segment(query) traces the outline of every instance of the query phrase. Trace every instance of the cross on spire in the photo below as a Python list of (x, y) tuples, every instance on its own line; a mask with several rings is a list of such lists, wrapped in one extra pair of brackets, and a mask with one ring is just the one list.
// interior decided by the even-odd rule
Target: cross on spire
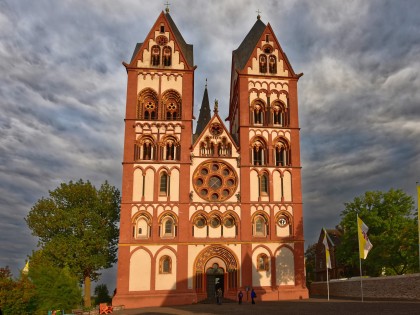
[(166, 6), (165, 12), (168, 13), (169, 13), (169, 8), (170, 4), (168, 1), (163, 5), (167, 5)]
[(258, 8), (257, 11), (256, 11), (258, 15), (257, 16), (258, 21), (259, 20), (261, 16), (260, 17), (260, 13), (262, 13)]

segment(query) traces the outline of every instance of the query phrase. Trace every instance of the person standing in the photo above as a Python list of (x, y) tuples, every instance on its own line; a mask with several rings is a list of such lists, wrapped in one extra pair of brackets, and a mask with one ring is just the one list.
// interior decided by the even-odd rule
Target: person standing
[(243, 294), (241, 290), (240, 290), (238, 294), (238, 304), (242, 304), (242, 302)]
[(221, 305), (222, 303), (222, 296), (223, 294), (221, 288), (219, 288), (216, 293), (217, 300), (217, 304)]
[(257, 296), (253, 288), (252, 287), (251, 294), (252, 304), (255, 304), (255, 299)]

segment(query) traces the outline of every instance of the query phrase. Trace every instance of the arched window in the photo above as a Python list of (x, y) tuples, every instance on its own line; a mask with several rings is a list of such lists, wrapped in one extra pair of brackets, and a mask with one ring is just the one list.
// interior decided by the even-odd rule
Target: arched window
[(259, 72), (262, 73), (266, 73), (267, 71), (267, 59), (266, 55), (261, 54), (259, 58)]
[(251, 146), (252, 148), (252, 164), (256, 166), (266, 165), (266, 148), (265, 143), (261, 140), (258, 139), (253, 142)]
[(276, 74), (277, 72), (277, 64), (276, 57), (274, 55), (270, 55), (269, 58), (269, 73), (272, 74)]
[(269, 182), (268, 175), (265, 173), (263, 173), (260, 177), (260, 195), (268, 195), (268, 194), (269, 186), (268, 188)]
[(171, 238), (176, 236), (176, 223), (174, 218), (170, 215), (166, 215), (161, 221), (161, 224), (159, 228), (161, 237), (167, 238), (167, 237)]
[(160, 258), (159, 265), (159, 273), (162, 274), (168, 274), (172, 273), (172, 261), (170, 257), (166, 255)]
[(169, 194), (169, 186), (170, 180), (169, 182), (170, 177), (169, 176), (166, 172), (162, 172), (160, 176), (160, 184), (159, 195), (162, 196), (168, 196)]
[(151, 49), (151, 65), (154, 66), (159, 66), (160, 64), (160, 47), (157, 45), (153, 45)]
[(259, 237), (265, 237), (267, 234), (268, 229), (267, 224), (267, 219), (262, 215), (257, 215), (254, 217), (253, 224), (253, 235)]
[(162, 95), (163, 108), (164, 114), (164, 118), (167, 120), (180, 120), (181, 118), (182, 99), (180, 95), (177, 91), (173, 90), (167, 90), (169, 91), (165, 91)]
[(256, 266), (258, 271), (269, 271), (269, 257), (265, 254), (259, 254), (257, 257)]
[(167, 137), (161, 143), (161, 159), (169, 161), (178, 160), (180, 159), (180, 144), (178, 140), (176, 138), (172, 137)]
[(154, 120), (158, 119), (158, 100), (157, 93), (153, 90), (148, 88), (143, 90), (139, 93), (138, 103), (137, 116), (138, 119), (150, 120)]
[(135, 147), (134, 158), (136, 160), (152, 160), (156, 159), (156, 147), (153, 139), (149, 137), (146, 137), (139, 140), (135, 143)]
[(274, 125), (286, 126), (288, 125), (286, 111), (284, 104), (281, 102), (277, 101), (275, 102), (274, 102), (271, 108), (272, 108), (272, 121)]
[(166, 66), (171, 66), (171, 47), (167, 46), (166, 45), (163, 49), (163, 65)]
[(275, 145), (275, 165), (278, 166), (286, 166), (290, 165), (290, 149), (287, 140), (283, 139), (280, 139)]
[(253, 124), (258, 125), (260, 125), (264, 123), (264, 104), (260, 101), (258, 100), (253, 103), (252, 110)]
[(133, 229), (133, 237), (136, 238), (149, 238), (151, 235), (151, 220), (147, 215), (143, 214), (141, 214), (135, 219)]

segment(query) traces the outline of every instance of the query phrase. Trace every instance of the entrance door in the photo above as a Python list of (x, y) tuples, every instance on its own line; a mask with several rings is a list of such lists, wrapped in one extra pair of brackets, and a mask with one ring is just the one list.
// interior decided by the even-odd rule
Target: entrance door
[(221, 268), (216, 264), (215, 263), (213, 267), (208, 269), (206, 273), (207, 291), (207, 297), (210, 298), (215, 298), (216, 291), (220, 288), (224, 294), (224, 270)]

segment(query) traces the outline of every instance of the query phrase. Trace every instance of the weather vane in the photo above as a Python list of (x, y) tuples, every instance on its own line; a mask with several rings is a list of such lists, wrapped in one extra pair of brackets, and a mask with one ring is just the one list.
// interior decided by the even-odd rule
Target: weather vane
[(166, 6), (165, 12), (168, 13), (169, 13), (169, 7), (170, 3), (168, 1), (163, 5), (167, 5)]
[(256, 11), (258, 15), (257, 14), (257, 19), (260, 19), (261, 15), (260, 17), (260, 13), (262, 13), (258, 8), (257, 11)]

